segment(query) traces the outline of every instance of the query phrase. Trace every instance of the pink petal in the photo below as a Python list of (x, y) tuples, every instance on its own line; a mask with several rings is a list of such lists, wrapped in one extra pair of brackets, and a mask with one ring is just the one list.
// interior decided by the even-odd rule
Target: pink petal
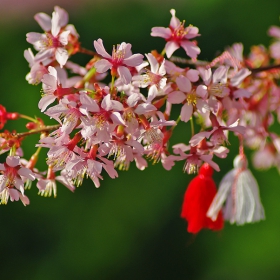
[(102, 60), (98, 60), (95, 64), (94, 66), (95, 66), (97, 72), (99, 73), (103, 73), (105, 72), (112, 67), (112, 65), (109, 61), (105, 59), (100, 59)]
[(207, 87), (204, 85), (199, 85), (196, 90), (196, 92), (197, 96), (203, 99), (207, 98), (208, 94)]
[(20, 163), (20, 158), (17, 156), (7, 156), (6, 161), (7, 165), (9, 165), (11, 167), (15, 167), (19, 165)]
[(210, 108), (206, 102), (201, 99), (197, 99), (197, 103), (196, 104), (198, 112), (205, 114), (208, 111), (210, 111)]
[(111, 110), (118, 111), (123, 111), (124, 108), (123, 107), (122, 103), (118, 101), (114, 100), (111, 100)]
[(24, 206), (31, 204), (30, 203), (30, 201), (28, 197), (24, 195), (20, 195), (20, 198)]
[(18, 173), (19, 175), (24, 177), (33, 181), (34, 179), (35, 181), (35, 177), (33, 173), (29, 168), (21, 167), (18, 171)]
[(104, 110), (108, 111), (111, 110), (111, 103), (110, 94), (109, 94), (105, 96), (102, 101), (101, 106)]
[(158, 94), (158, 90), (156, 86), (157, 85), (153, 85), (149, 88), (147, 102), (151, 102)]
[(166, 54), (168, 58), (170, 58), (174, 52), (175, 51), (180, 48), (180, 46), (177, 42), (171, 41), (170, 41), (166, 43), (165, 48)]
[(37, 22), (44, 31), (50, 31), (51, 29), (51, 17), (48, 15), (44, 13), (37, 13), (34, 17)]
[(8, 191), (10, 196), (11, 201), (18, 201), (20, 196), (18, 191), (15, 189), (10, 189), (10, 187)]
[(103, 167), (110, 177), (113, 179), (118, 177), (118, 173), (117, 172), (114, 168), (113, 165), (108, 165), (104, 164)]
[(191, 91), (192, 87), (191, 83), (188, 78), (187, 78), (183, 76), (179, 76), (176, 80), (177, 85), (180, 90), (180, 91), (185, 92), (187, 93)]
[(227, 76), (228, 68), (224, 66), (219, 66), (221, 67), (218, 67), (215, 71), (213, 75), (213, 83), (220, 83), (220, 82), (225, 84), (227, 80)]
[(188, 79), (192, 82), (197, 82), (199, 79), (199, 72), (198, 70), (190, 69), (191, 70), (187, 71), (186, 75)]
[(158, 109), (153, 105), (148, 103), (144, 103), (139, 105), (138, 105), (136, 109), (135, 108), (135, 113), (139, 115), (155, 111)]
[(218, 165), (217, 163), (216, 165), (216, 163), (212, 161), (212, 155), (201, 155), (200, 158), (205, 162), (209, 164), (212, 168), (218, 172), (220, 171), (220, 169)]
[(144, 56), (141, 54), (135, 54), (133, 55), (129, 56), (131, 57), (126, 58), (123, 60), (123, 64), (127, 65), (128, 66), (134, 67), (140, 65), (143, 61)]
[(94, 46), (98, 54), (99, 54), (103, 57), (109, 59), (113, 58), (106, 52), (106, 51), (103, 44), (103, 40), (102, 39), (98, 39), (97, 42), (95, 39), (94, 44)]
[(56, 37), (58, 34), (60, 30), (60, 26), (58, 25), (59, 19), (59, 14), (55, 12), (52, 13), (51, 28), (51, 32), (54, 37)]
[(95, 100), (90, 97), (86, 94), (81, 94), (80, 97), (80, 103), (81, 101), (82, 105), (79, 109), (84, 108), (90, 112), (99, 112), (100, 110), (99, 106), (98, 105)]
[(59, 63), (61, 68), (65, 65), (67, 61), (69, 56), (67, 50), (63, 48), (57, 48), (55, 54), (56, 59), (58, 63)]
[(208, 138), (209, 138), (212, 132), (213, 131), (204, 131), (200, 132), (196, 134), (191, 138), (189, 142), (191, 146), (197, 146), (203, 139)]
[(187, 29), (187, 33), (184, 38), (189, 39), (191, 39), (195, 37), (200, 36), (200, 34), (198, 34), (199, 30), (198, 28), (193, 26), (190, 26), (185, 29)]
[(188, 56), (192, 58), (196, 58), (198, 54), (200, 54), (201, 51), (199, 47), (194, 44), (193, 42), (187, 41), (182, 41), (180, 45), (182, 46), (182, 47), (186, 52)]
[(34, 60), (35, 58), (35, 62), (39, 62), (49, 58), (53, 57), (55, 50), (54, 48), (50, 48), (40, 51), (36, 54)]
[(181, 121), (188, 122), (190, 119), (193, 113), (193, 106), (188, 104), (189, 103), (187, 103), (183, 105), (181, 109), (181, 115), (180, 113), (181, 119)]
[(217, 99), (213, 96), (210, 96), (209, 100), (208, 98), (208, 104), (213, 111), (213, 113), (217, 113), (219, 108), (219, 103)]
[(137, 103), (139, 101), (140, 97), (138, 93), (134, 93), (130, 95), (127, 100), (127, 105), (130, 107), (134, 107)]
[(131, 74), (128, 68), (124, 66), (119, 66), (117, 69), (117, 71), (120, 77), (124, 84), (129, 84), (131, 82), (131, 78), (132, 78)]
[(183, 102), (186, 98), (186, 94), (182, 93), (184, 92), (179, 91), (175, 91), (168, 94), (168, 101), (173, 104), (179, 104)]
[(59, 16), (59, 20), (58, 25), (61, 27), (63, 27), (67, 25), (69, 19), (68, 14), (66, 11), (58, 6), (56, 6), (55, 5), (54, 10)]
[(207, 69), (203, 68), (199, 68), (199, 71), (202, 78), (205, 84), (208, 85), (210, 84), (212, 76), (212, 73), (211, 68)]
[(34, 65), (34, 55), (31, 49), (29, 47), (28, 49), (24, 51), (24, 56), (28, 63), (29, 63), (29, 67), (33, 67), (31, 66)]
[(235, 126), (231, 127), (232, 126), (228, 127), (229, 132), (230, 131), (233, 131), (243, 135), (246, 133), (247, 128), (243, 126)]
[(30, 32), (26, 34), (26, 38), (27, 42), (33, 44), (39, 41), (43, 38), (45, 38), (45, 35), (40, 33), (34, 32)]
[(164, 76), (166, 74), (165, 63), (165, 58), (159, 68), (158, 73), (159, 75)]
[(280, 39), (280, 27), (276, 26), (271, 26), (268, 31), (269, 36), (275, 37)]
[(250, 69), (244, 68), (240, 70), (239, 70), (237, 74), (232, 78), (231, 79), (231, 85), (234, 86), (238, 86), (245, 78), (251, 74), (251, 71), (248, 70)]
[(149, 62), (152, 74), (153, 73), (157, 73), (158, 71), (159, 65), (155, 57), (150, 53), (149, 53), (147, 54), (146, 55), (146, 56)]
[(48, 95), (50, 94), (43, 96), (40, 100), (38, 104), (38, 106), (42, 113), (43, 112), (46, 110), (47, 106), (54, 102), (56, 98), (56, 96), (52, 95)]
[(120, 113), (118, 112), (113, 112), (110, 116), (110, 117), (114, 124), (125, 125), (126, 125), (123, 119), (122, 118)]
[(71, 182), (70, 180), (66, 180), (68, 179), (64, 176), (57, 176), (55, 179), (62, 184), (67, 187), (70, 191), (74, 192), (75, 188), (75, 187)]
[(66, 31), (62, 32), (59, 36), (59, 41), (62, 45), (66, 46), (68, 43), (68, 37), (70, 33), (70, 31)]
[(171, 37), (172, 33), (170, 29), (171, 28), (159, 27), (153, 27), (152, 29), (151, 36), (156, 37), (161, 37), (167, 39)]

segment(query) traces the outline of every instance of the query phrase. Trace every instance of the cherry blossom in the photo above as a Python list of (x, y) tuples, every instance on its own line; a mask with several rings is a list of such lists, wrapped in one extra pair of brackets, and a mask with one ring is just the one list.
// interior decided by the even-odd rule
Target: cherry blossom
[(35, 49), (39, 51), (35, 56), (35, 61), (39, 62), (43, 60), (55, 57), (55, 58), (62, 68), (66, 63), (69, 56), (67, 51), (65, 47), (68, 43), (68, 37), (70, 33), (70, 30), (61, 31), (61, 29), (67, 24), (68, 20), (68, 15), (62, 8), (56, 7), (51, 19), (48, 15), (42, 13), (36, 14), (35, 18), (46, 33), (42, 34), (34, 32), (27, 33), (27, 42), (33, 44)]
[(1, 204), (7, 204), (9, 197), (12, 201), (16, 200), (17, 202), (20, 198), (24, 205), (29, 204), (29, 200), (24, 194), (24, 184), (27, 179), (34, 181), (35, 177), (32, 171), (29, 169), (20, 165), (20, 156), (8, 156), (5, 163), (0, 165), (0, 172), (4, 175), (0, 175), (0, 192)]
[(187, 55), (195, 59), (200, 52), (200, 48), (196, 44), (189, 40), (201, 35), (198, 32), (198, 28), (191, 25), (185, 28), (184, 26), (185, 22), (181, 22), (175, 15), (175, 9), (170, 10), (172, 17), (168, 28), (160, 27), (153, 27), (152, 29), (151, 36), (164, 38), (167, 42), (165, 46), (165, 49), (167, 57), (170, 58), (175, 51), (181, 47), (185, 50)]
[(132, 76), (128, 67), (135, 67), (140, 65), (143, 61), (143, 55), (137, 54), (132, 55), (131, 49), (131, 45), (124, 42), (119, 45), (115, 48), (114, 46), (113, 51), (111, 56), (106, 51), (103, 45), (103, 39), (99, 39), (94, 41), (94, 46), (98, 54), (103, 58), (95, 63), (95, 65), (97, 72), (102, 73), (106, 72), (110, 68), (114, 75), (118, 74), (122, 80), (124, 84), (129, 84), (131, 80)]

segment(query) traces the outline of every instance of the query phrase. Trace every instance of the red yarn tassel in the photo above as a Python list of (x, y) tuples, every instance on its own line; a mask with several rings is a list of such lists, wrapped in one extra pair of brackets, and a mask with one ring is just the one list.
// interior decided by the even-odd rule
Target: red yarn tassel
[(181, 217), (187, 220), (188, 224), (187, 231), (194, 234), (198, 233), (201, 229), (206, 228), (213, 230), (222, 230), (224, 223), (222, 213), (220, 210), (216, 222), (207, 217), (206, 214), (215, 195), (217, 191), (215, 183), (212, 177), (213, 171), (212, 167), (208, 163), (204, 163), (201, 167), (197, 176), (191, 180), (185, 193), (184, 198), (181, 215)]

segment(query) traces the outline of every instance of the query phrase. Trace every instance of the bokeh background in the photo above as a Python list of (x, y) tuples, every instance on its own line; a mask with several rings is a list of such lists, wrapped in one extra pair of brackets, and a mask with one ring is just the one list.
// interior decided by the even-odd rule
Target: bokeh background
[[(1, 228), (0, 233), (0, 279), (58, 280), (65, 279), (242, 279), (280, 279), (280, 191), (278, 171), (274, 169), (266, 172), (252, 170), (259, 183), (262, 200), (266, 213), (266, 220), (252, 225), (238, 226), (226, 224), (224, 230), (218, 233), (205, 230), (194, 236), (187, 233), (185, 221), (180, 218), (181, 203), (185, 189), (192, 177), (182, 173), (183, 163), (179, 163), (168, 173), (159, 165), (151, 166), (144, 171), (138, 171), (133, 164), (128, 172), (120, 172), (117, 181), (105, 176), (98, 190), (89, 180), (73, 194), (59, 184), (57, 199), (38, 197), (35, 185), (27, 194), (32, 202), (26, 208), (19, 202), (0, 207)], [(0, 0), (0, 102), (9, 110), (42, 117), (37, 107), (40, 96), (40, 86), (31, 86), (24, 79), (29, 69), (22, 52), (30, 46), (25, 40), (25, 33), (32, 31), (42, 32), (33, 17), (36, 12), (52, 13), (55, 4), (69, 11), (70, 23), (74, 24), (81, 37), (82, 46), (93, 49), (92, 41), (101, 37), (109, 50), (114, 43), (131, 42), (134, 52), (148, 53), (152, 49), (163, 50), (163, 39), (150, 37), (150, 29), (155, 26), (167, 26), (170, 20), (170, 8), (176, 8), (178, 18), (199, 27), (202, 36), (198, 39), (202, 52), (199, 58), (210, 60), (234, 42), (243, 42), (247, 54), (251, 45), (261, 44), (268, 45), (271, 39), (266, 34), (269, 26), (279, 24), (280, 0), (237, 0), (233, 1), (217, 0), (152, 0), (121, 0), (117, 1), (101, 0), (58, 1), (10, 0)], [(231, 152), (227, 160), (219, 161), (222, 171), (214, 176), (218, 183), (224, 174), (232, 168), (232, 161), (237, 150), (236, 140), (231, 136)], [(189, 129), (187, 125), (179, 125), (172, 144), (188, 138)], [(34, 136), (24, 144), (26, 159), (34, 152), (34, 145), (38, 139)], [(19, 129), (25, 122), (18, 121), (7, 124), (10, 129)], [(75, 61), (85, 63), (89, 57), (76, 55)], [(44, 168), (43, 158), (38, 167)]]

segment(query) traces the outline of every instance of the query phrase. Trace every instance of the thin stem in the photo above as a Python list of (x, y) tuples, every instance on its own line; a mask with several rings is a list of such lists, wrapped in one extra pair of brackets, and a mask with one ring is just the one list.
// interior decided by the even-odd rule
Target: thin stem
[(94, 67), (90, 69), (84, 77), (83, 80), (84, 83), (88, 82), (95, 74), (96, 72), (96, 68)]
[(43, 128), (31, 130), (31, 131), (20, 133), (16, 133), (15, 136), (18, 137), (24, 137), (30, 135), (36, 134), (38, 133), (51, 131), (59, 128), (60, 126), (60, 124), (57, 125), (47, 126)]
[(112, 74), (111, 88), (111, 94), (112, 94), (114, 87), (115, 76), (113, 75)]
[(194, 136), (195, 132), (194, 134), (194, 124), (192, 116), (190, 119), (191, 129), (192, 136)]
[(37, 156), (39, 156), (39, 154), (42, 148), (43, 147), (39, 146), (36, 151), (35, 154)]
[(35, 123), (39, 122), (38, 121), (38, 120), (29, 116), (23, 114), (19, 114), (19, 118), (21, 118), (29, 120)]
[[(209, 65), (209, 62), (200, 60), (193, 61), (193, 60), (183, 58), (175, 56), (173, 56), (169, 59), (173, 62), (176, 63), (185, 64), (189, 64), (199, 66), (205, 66)], [(280, 64), (275, 64), (277, 65), (270, 65), (262, 67), (257, 68), (253, 68), (247, 67), (253, 74), (260, 72), (267, 71), (274, 69), (276, 69), (280, 68)]]
[(198, 60), (194, 61), (190, 59), (187, 59), (175, 56), (172, 56), (170, 59), (171, 61), (175, 63), (186, 64), (201, 66), (205, 66), (209, 64), (209, 62), (207, 61)]
[(280, 68), (280, 64), (276, 64), (278, 65), (272, 65), (256, 68), (249, 68), (250, 71), (254, 74), (259, 72), (268, 71), (273, 69), (277, 69)]
[(175, 125), (170, 128), (171, 131), (173, 131), (179, 122), (180, 120), (180, 115), (179, 115), (176, 121), (176, 125)]
[(79, 50), (80, 53), (86, 54), (92, 56), (98, 55), (96, 52), (86, 49), (82, 47), (80, 47)]

